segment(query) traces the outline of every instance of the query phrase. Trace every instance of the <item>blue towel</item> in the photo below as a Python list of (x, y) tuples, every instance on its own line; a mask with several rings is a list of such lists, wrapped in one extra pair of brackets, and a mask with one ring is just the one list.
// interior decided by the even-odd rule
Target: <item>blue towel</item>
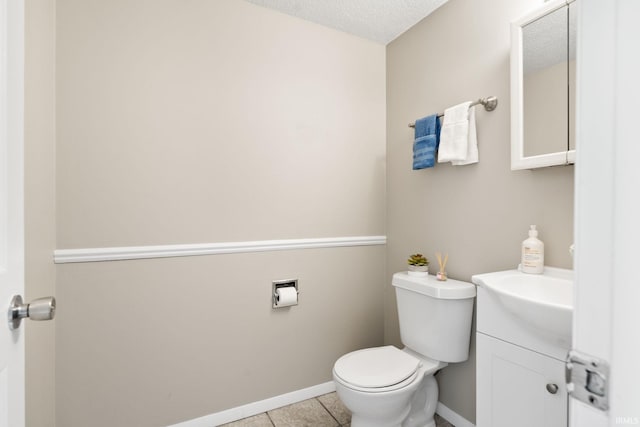
[(416, 120), (415, 125), (415, 138), (413, 148), (413, 170), (417, 170), (421, 169), (434, 167), (436, 151), (439, 145), (440, 129), (440, 124), (437, 113), (429, 116)]

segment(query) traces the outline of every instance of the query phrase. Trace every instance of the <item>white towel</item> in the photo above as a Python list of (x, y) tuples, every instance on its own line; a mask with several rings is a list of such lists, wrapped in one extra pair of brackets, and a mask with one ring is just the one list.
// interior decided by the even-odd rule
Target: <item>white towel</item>
[(476, 131), (475, 108), (469, 108), (468, 130), (467, 151), (466, 157), (464, 160), (452, 161), (451, 163), (456, 166), (469, 164), (478, 163), (479, 158)]
[(478, 154), (475, 121), (475, 110), (470, 109), (470, 101), (449, 108), (445, 110), (438, 153), (438, 163), (450, 162), (454, 165), (464, 165), (478, 162)]

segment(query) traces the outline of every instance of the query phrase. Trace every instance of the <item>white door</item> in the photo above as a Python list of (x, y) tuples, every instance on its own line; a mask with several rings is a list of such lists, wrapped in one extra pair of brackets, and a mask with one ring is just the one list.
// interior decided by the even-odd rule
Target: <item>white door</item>
[(627, 425), (640, 425), (640, 286), (640, 135), (639, 131), (640, 113), (640, 2), (636, 0), (581, 0), (578, 31), (578, 91), (577, 132), (578, 144), (576, 164), (575, 253), (576, 307), (574, 314), (573, 349), (610, 362), (609, 411), (596, 410), (589, 404), (570, 398), (570, 425), (576, 427)]
[(11, 331), (8, 326), (7, 313), (12, 296), (24, 294), (23, 211), (23, 56), (24, 10), (23, 0), (0, 0), (0, 427), (24, 427), (25, 412), (24, 393), (24, 327)]

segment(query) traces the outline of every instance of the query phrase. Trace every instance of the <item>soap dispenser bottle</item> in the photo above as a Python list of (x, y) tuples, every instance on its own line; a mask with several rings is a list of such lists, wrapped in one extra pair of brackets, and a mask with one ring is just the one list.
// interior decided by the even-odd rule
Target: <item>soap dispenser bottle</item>
[(523, 241), (522, 245), (521, 268), (523, 273), (542, 274), (544, 269), (544, 243), (537, 238), (538, 232), (535, 225), (530, 225), (529, 238)]

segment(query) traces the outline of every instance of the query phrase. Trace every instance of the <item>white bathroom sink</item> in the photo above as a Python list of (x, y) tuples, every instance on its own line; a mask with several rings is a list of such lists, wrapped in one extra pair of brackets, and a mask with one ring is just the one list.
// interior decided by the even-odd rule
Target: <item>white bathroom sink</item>
[(476, 275), (472, 276), (472, 282), (486, 289), (510, 313), (538, 334), (551, 341), (571, 342), (573, 302), (573, 271), (546, 267), (543, 274), (527, 274), (516, 270), (512, 270)]

